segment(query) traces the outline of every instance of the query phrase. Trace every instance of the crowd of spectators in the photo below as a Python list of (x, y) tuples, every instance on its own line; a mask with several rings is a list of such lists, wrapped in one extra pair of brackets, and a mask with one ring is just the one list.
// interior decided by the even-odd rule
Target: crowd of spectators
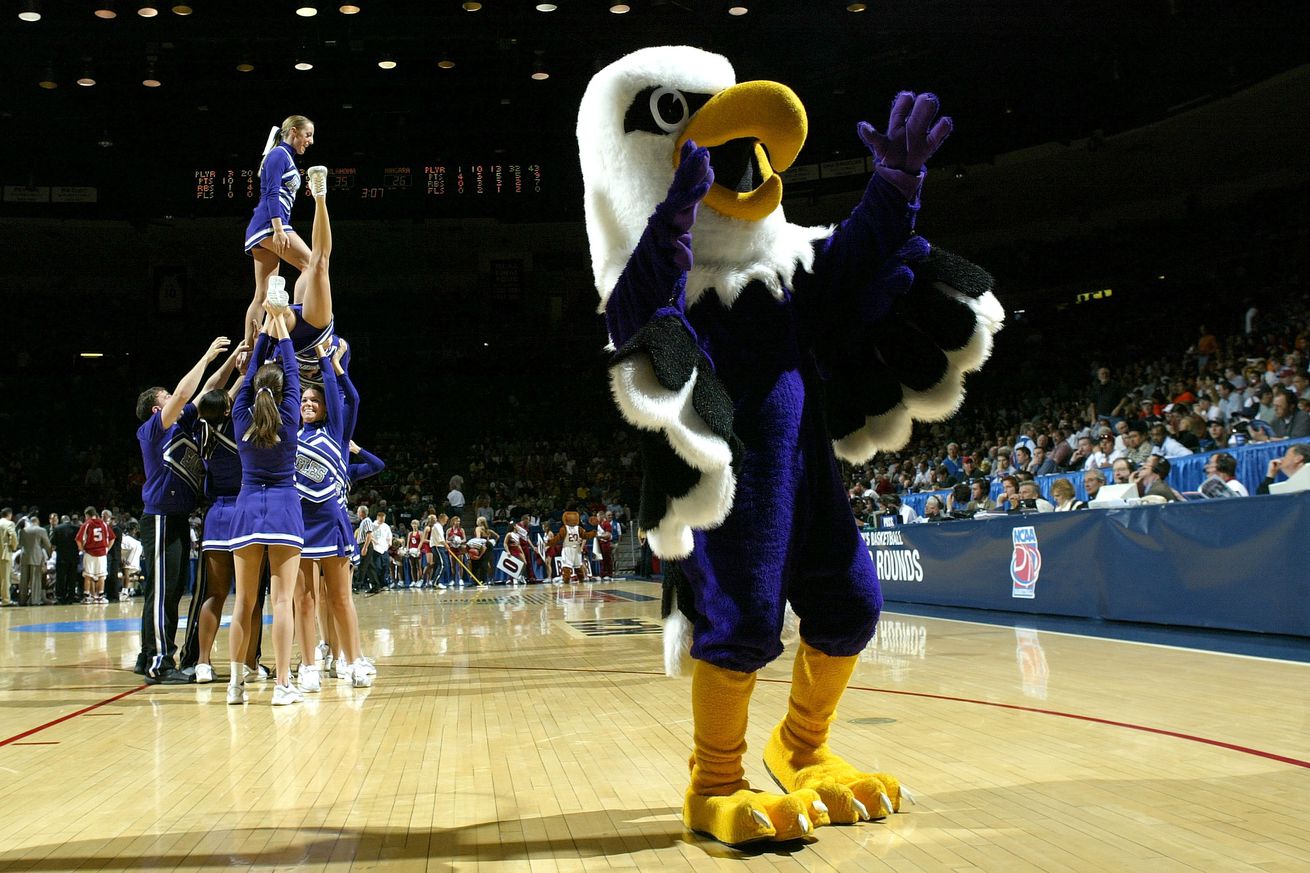
[[(1310, 381), (1306, 370), (1310, 345), (1310, 295), (1290, 282), (1266, 308), (1248, 304), (1220, 331), (1199, 324), (1195, 343), (1147, 360), (1133, 359), (1130, 350), (1084, 358), (1088, 378), (1080, 390), (1042, 381), (1040, 374), (1024, 387), (1020, 404), (992, 394), (973, 400), (947, 423), (917, 426), (912, 442), (899, 452), (880, 453), (871, 463), (848, 468), (848, 480), (854, 513), (869, 519), (899, 505), (898, 494), (949, 490), (943, 501), (933, 501), (925, 515), (1014, 509), (1023, 487), (1037, 477), (1053, 473), (1082, 472), (1089, 494), (1094, 495), (1105, 481), (1104, 468), (1111, 468), (1114, 483), (1138, 482), (1140, 492), (1174, 500), (1180, 496), (1165, 484), (1170, 459), (1239, 445), (1310, 436)], [(1233, 457), (1220, 453), (1211, 472), (1230, 484), (1232, 491), (1244, 490), (1233, 476)], [(1038, 510), (1077, 508), (1070, 492), (1057, 506), (1037, 497)], [(1005, 484), (995, 506), (987, 497), (993, 479)]]

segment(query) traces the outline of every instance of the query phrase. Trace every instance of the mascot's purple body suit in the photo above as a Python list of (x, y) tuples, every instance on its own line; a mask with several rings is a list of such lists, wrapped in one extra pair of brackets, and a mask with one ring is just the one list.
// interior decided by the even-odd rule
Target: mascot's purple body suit
[[(925, 162), (951, 129), (930, 95), (898, 95), (886, 135), (863, 123), (858, 132), (878, 160), (875, 172), (853, 213), (837, 229), (791, 226), (782, 215), (780, 177), (799, 151), (806, 134), (804, 110), (791, 90), (770, 81), (736, 84), (726, 60), (692, 48), (669, 47), (637, 51), (596, 75), (583, 99), (578, 125), (593, 267), (613, 348), (612, 389), (624, 417), (641, 430), (644, 470), (640, 523), (665, 566), (666, 655), (676, 650), (669, 638), (689, 637), (693, 668), (694, 747), (683, 820), (727, 843), (796, 838), (830, 822), (851, 823), (898, 810), (902, 791), (893, 776), (860, 772), (827, 750), (827, 731), (858, 654), (873, 636), (882, 601), (874, 566), (851, 516), (836, 456), (858, 461), (907, 441), (913, 418), (937, 420), (951, 415), (963, 397), (962, 374), (981, 365), (1003, 317), (985, 272), (913, 235)], [(741, 767), (747, 709), (756, 671), (779, 656), (786, 603), (800, 618), (800, 642), (787, 717), (775, 730), (764, 759), (783, 796), (750, 790)]]
[[(812, 273), (798, 274), (779, 300), (760, 282), (748, 283), (728, 310), (717, 296), (705, 295), (685, 313), (688, 326), (732, 402), (732, 433), (740, 442), (733, 510), (718, 528), (694, 531), (694, 551), (678, 565), (695, 600), (678, 604), (694, 622), (692, 656), (733, 670), (754, 672), (782, 654), (783, 605), (788, 599), (801, 620), (803, 639), (832, 655), (854, 655), (863, 649), (873, 634), (882, 600), (870, 554), (855, 526), (826, 425), (823, 404), (823, 359), (845, 319), (860, 319), (859, 300), (869, 309), (889, 309), (892, 294), (904, 290), (887, 281), (844, 290), (834, 281), (881, 264), (910, 236), (915, 210), (892, 185), (876, 177), (865, 199), (839, 232), (821, 242)], [(651, 274), (649, 258), (638, 252), (619, 281), (613, 300), (635, 288), (670, 287), (666, 277)], [(611, 306), (606, 317), (612, 339), (622, 352), (637, 333)], [(648, 237), (638, 245), (658, 246)]]

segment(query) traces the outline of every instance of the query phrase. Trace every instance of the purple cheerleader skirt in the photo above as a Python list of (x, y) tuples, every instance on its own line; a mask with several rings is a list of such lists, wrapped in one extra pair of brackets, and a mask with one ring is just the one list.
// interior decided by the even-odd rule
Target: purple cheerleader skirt
[(317, 560), (338, 557), (353, 557), (355, 552), (354, 533), (347, 518), (345, 511), (334, 498), (318, 503), (301, 499), (305, 535), (302, 558)]
[[(265, 239), (272, 237), (274, 233), (270, 219), (264, 216), (261, 210), (257, 209), (246, 230), (246, 239), (244, 247), (244, 251), (248, 254)], [(289, 235), (297, 232), (289, 225), (288, 216), (283, 216), (283, 230)]]
[(326, 327), (320, 327), (309, 324), (303, 316), (303, 304), (294, 304), (290, 307), (296, 316), (296, 322), (290, 333), (290, 338), (296, 353), (298, 363), (302, 370), (309, 369), (317, 369), (319, 362), (317, 346), (322, 343), (326, 343), (331, 339), (334, 325), (330, 322)]
[(234, 551), (250, 545), (281, 545), (301, 548), (304, 543), (304, 522), (301, 511), (299, 493), (293, 484), (269, 486), (253, 486), (243, 485), (236, 501), (236, 519), (226, 545)]
[(231, 552), (233, 548), (229, 543), (232, 539), (237, 516), (237, 495), (223, 495), (215, 498), (205, 515), (203, 525), (202, 550)]

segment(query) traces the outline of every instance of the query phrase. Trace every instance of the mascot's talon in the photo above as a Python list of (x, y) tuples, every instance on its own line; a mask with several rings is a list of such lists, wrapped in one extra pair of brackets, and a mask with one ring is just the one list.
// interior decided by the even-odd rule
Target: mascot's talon
[(866, 806), (862, 802), (857, 799), (852, 801), (855, 808), (863, 821), (871, 820), (871, 816), (869, 814)]
[(882, 805), (888, 815), (891, 815), (895, 813), (895, 809), (889, 796), (884, 793), (880, 793), (879, 797)]
[(745, 787), (726, 795), (701, 795), (688, 791), (683, 808), (683, 823), (692, 831), (709, 835), (725, 845), (742, 845), (763, 842), (788, 842), (812, 836), (816, 828), (829, 823), (826, 815), (811, 809), (818, 798), (813, 792), (805, 791), (782, 795), (757, 791)]
[(811, 806), (817, 811), (823, 814), (829, 814), (829, 807), (821, 801), (814, 801)]
[(900, 787), (900, 792), (901, 796), (904, 800), (908, 800), (911, 805), (917, 805), (917, 801), (914, 795), (903, 783)]

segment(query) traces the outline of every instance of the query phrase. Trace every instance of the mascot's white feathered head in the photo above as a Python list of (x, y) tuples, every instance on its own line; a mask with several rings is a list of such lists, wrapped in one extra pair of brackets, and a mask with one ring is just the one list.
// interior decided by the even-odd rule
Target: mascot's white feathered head
[(693, 232), (694, 265), (687, 282), (688, 306), (710, 288), (729, 306), (746, 283), (759, 279), (777, 295), (789, 284), (797, 266), (809, 270), (813, 260), (812, 242), (829, 234), (830, 228), (808, 228), (787, 224), (781, 207), (782, 181), (778, 173), (790, 167), (807, 137), (807, 116), (797, 96), (784, 85), (763, 80), (736, 84), (733, 68), (725, 58), (690, 46), (643, 48), (611, 64), (592, 77), (581, 102), (577, 131), (585, 192), (586, 221), (595, 280), (603, 308), (655, 207), (665, 198), (683, 143), (690, 139), (709, 149), (716, 181), (702, 203)]

